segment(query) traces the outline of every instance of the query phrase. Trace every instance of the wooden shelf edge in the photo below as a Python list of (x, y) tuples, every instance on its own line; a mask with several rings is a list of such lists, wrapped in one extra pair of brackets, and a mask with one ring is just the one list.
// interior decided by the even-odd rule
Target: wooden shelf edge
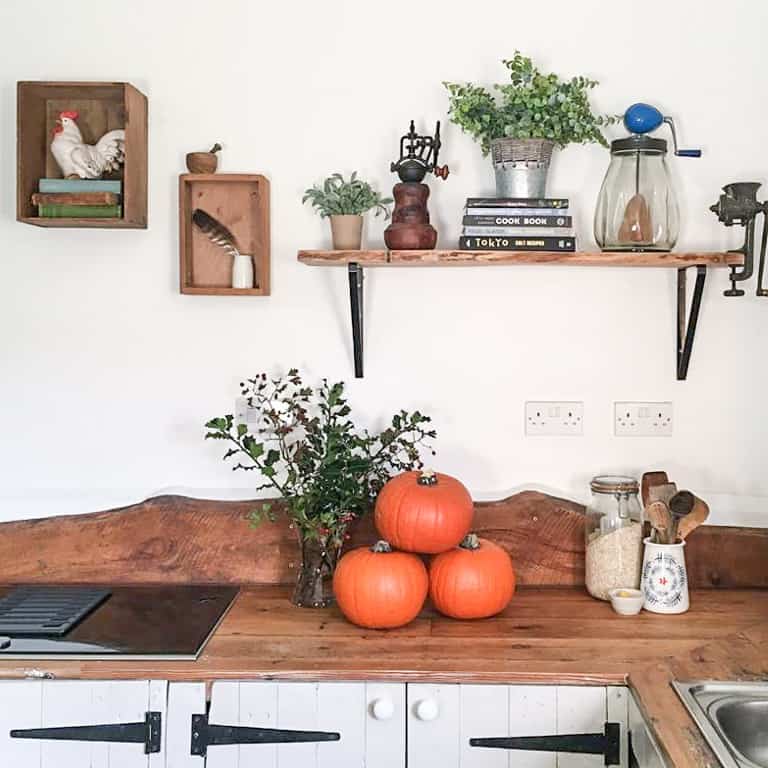
[(19, 222), (43, 228), (90, 228), (113, 229), (147, 229), (147, 221), (141, 222), (131, 221), (124, 219), (98, 218), (73, 218), (41, 217), (22, 217), (16, 218)]
[(367, 266), (449, 266), (552, 265), (670, 268), (679, 268), (697, 266), (724, 267), (743, 264), (743, 257), (738, 254), (723, 252), (582, 252), (481, 251), (442, 250), (424, 251), (398, 251), (376, 250), (344, 251), (300, 250), (298, 254), (298, 261), (309, 266), (340, 266), (357, 263)]
[(261, 288), (247, 289), (240, 289), (221, 287), (187, 286), (181, 286), (181, 294), (192, 295), (223, 296), (268, 296), (269, 292)]

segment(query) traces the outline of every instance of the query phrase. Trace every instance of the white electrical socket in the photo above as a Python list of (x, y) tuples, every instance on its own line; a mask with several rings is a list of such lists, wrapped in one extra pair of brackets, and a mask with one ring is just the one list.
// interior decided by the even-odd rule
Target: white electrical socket
[(667, 401), (663, 402), (614, 402), (614, 428), (616, 436), (645, 437), (672, 436), (673, 432), (673, 402)]
[(525, 405), (525, 434), (531, 436), (583, 436), (583, 402), (577, 401), (527, 401)]

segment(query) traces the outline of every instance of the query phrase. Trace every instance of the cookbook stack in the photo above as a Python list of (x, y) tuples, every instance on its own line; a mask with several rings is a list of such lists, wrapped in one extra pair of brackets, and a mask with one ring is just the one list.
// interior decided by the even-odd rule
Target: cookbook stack
[(555, 252), (575, 252), (576, 244), (568, 198), (468, 198), (464, 214), (462, 234), (459, 245), (460, 250), (540, 251)]
[(121, 180), (53, 179), (39, 179), (38, 192), (32, 195), (32, 203), (37, 207), (39, 216), (46, 218), (118, 218), (122, 217), (121, 194)]

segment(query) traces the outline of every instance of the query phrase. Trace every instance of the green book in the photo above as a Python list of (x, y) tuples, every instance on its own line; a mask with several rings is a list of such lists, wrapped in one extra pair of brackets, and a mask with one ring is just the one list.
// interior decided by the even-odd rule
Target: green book
[(99, 206), (77, 205), (52, 205), (38, 205), (38, 216), (46, 218), (122, 218), (122, 205), (116, 205)]

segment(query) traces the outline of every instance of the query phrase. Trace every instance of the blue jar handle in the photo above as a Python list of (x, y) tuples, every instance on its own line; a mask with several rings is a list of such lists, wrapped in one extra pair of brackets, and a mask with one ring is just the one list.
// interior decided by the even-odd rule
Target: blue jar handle
[(702, 156), (702, 151), (699, 149), (680, 149), (675, 152), (675, 156), (698, 158)]

